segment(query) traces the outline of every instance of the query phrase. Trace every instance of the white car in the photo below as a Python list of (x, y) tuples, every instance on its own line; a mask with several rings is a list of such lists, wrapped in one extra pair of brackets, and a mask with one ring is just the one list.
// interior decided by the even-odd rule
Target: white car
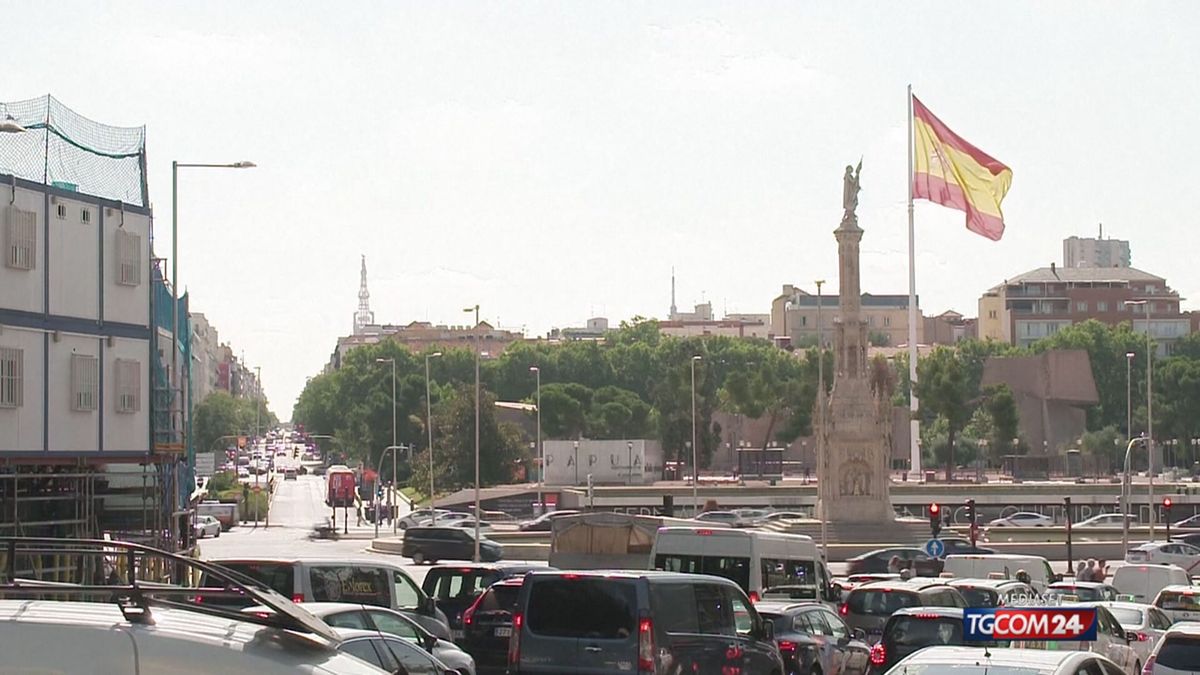
[(429, 516), (422, 518), (415, 524), (418, 526), (429, 526), (433, 525), (442, 526), (448, 526), (457, 521), (469, 519), (474, 519), (471, 514), (463, 512), (452, 512), (448, 511), (444, 513), (438, 513), (436, 519), (436, 524), (433, 518)]
[(1118, 593), (1112, 585), (1099, 582), (1076, 581), (1072, 580), (1052, 583), (1046, 588), (1045, 596), (1053, 596), (1061, 598), (1072, 596), (1074, 601), (1089, 602), (1095, 602), (1116, 601)]
[[(443, 526), (457, 528), (474, 531), (476, 521), (472, 518), (458, 519), (445, 523), (439, 521), (439, 526)], [(489, 533), (494, 531), (492, 524), (486, 521), (479, 521), (479, 529), (481, 533)], [(428, 525), (431, 523), (425, 523)]]
[(345, 629), (333, 629), (344, 639), (337, 647), (340, 652), (351, 655), (388, 673), (432, 674), (450, 673), (455, 672), (438, 659), (411, 642), (386, 633), (376, 631)]
[(1019, 646), (1029, 649), (1064, 651), (1084, 651), (1102, 655), (1118, 665), (1128, 675), (1140, 675), (1142, 663), (1128, 636), (1128, 632), (1108, 609), (1101, 603), (1079, 603), (1075, 604), (1064, 604), (1065, 607), (1092, 607), (1096, 609), (1097, 617), (1097, 640), (1088, 642), (1082, 641), (1075, 642), (1057, 641), (1035, 641), (1019, 643)]
[(1200, 624), (1192, 623), (1184, 623), (1172, 627), (1159, 641), (1143, 671), (1144, 675), (1191, 675), (1200, 671)]
[(1111, 513), (1098, 515), (1076, 523), (1073, 523), (1072, 528), (1123, 528), (1122, 519), (1128, 521), (1131, 527), (1135, 527), (1139, 524), (1137, 517), (1131, 514), (1124, 514)]
[(200, 539), (209, 536), (216, 538), (220, 536), (222, 529), (221, 523), (215, 517), (208, 515), (200, 515), (195, 518), (193, 526), (194, 534), (195, 538)]
[(1052, 518), (1038, 513), (1028, 512), (1018, 512), (1009, 516), (992, 520), (988, 524), (989, 527), (1043, 527), (1052, 526), (1055, 524)]
[(1072, 650), (1056, 651), (1032, 651), (1023, 649), (1001, 648), (989, 649), (985, 652), (976, 647), (956, 646), (932, 646), (920, 650), (899, 661), (889, 672), (894, 673), (917, 673), (921, 675), (986, 675), (990, 674), (1049, 675), (1112, 675), (1120, 668), (1110, 660), (1096, 654)]
[(1174, 564), (1185, 570), (1190, 575), (1196, 573), (1200, 566), (1200, 548), (1185, 543), (1173, 542), (1149, 542), (1129, 549), (1126, 556), (1126, 562), (1133, 563), (1147, 563)]
[[(423, 508), (414, 511), (402, 517), (397, 521), (400, 528), (405, 529), (418, 525), (431, 518), (435, 511), (428, 508)], [(440, 522), (444, 515), (451, 513), (447, 510), (441, 509), (436, 509), (436, 513)]]
[(1103, 602), (1102, 605), (1108, 609), (1127, 631), (1135, 634), (1137, 640), (1131, 640), (1130, 645), (1138, 655), (1142, 664), (1147, 663), (1151, 653), (1161, 636), (1170, 628), (1172, 621), (1164, 612), (1153, 606), (1139, 603), (1121, 602)]
[(1153, 604), (1170, 618), (1174, 622), (1200, 622), (1200, 588), (1189, 585), (1171, 585), (1162, 589), (1156, 597)]

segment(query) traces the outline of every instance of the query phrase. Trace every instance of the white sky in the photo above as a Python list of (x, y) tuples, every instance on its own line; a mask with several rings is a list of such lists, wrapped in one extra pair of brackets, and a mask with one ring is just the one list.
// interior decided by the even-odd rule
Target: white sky
[(1185, 296), (1200, 300), (1200, 269), (1192, 262), (1197, 218), (1190, 197), (1200, 176), (1200, 51), (1194, 42), (1200, 2), (1025, 2), (567, 2), (57, 2), (4, 2), (4, 65), (0, 101), (50, 94), (92, 119), (119, 125), (147, 124), (159, 256), (169, 253), (170, 163), (252, 160), (261, 167), (250, 171), (191, 171), (181, 176), (180, 278), (220, 333), (261, 370), (272, 408), (286, 419), (295, 397), (353, 323), (360, 254), (366, 253), (377, 320), (464, 323), (461, 308), (479, 302), (484, 319), (537, 334), (600, 314), (614, 320), (667, 313), (670, 267), (677, 268), (679, 306), (712, 299), (716, 311), (766, 312), (783, 284), (835, 278), (842, 167), (865, 157), (859, 219), (863, 229), (863, 289), (875, 293), (906, 293), (905, 84), (956, 132), (1013, 168), (1014, 182), (1004, 206), (1009, 231), (999, 244), (965, 232), (962, 213), (917, 202), (918, 291), (926, 314), (952, 308), (974, 316), (979, 293), (1013, 275), (1061, 259), (1061, 238), (1097, 232), (1131, 240), (1134, 265), (1165, 277)]

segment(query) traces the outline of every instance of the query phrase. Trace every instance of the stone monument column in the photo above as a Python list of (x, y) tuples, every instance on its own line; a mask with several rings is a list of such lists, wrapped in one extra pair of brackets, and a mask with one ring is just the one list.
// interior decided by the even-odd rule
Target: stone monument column
[(891, 416), (890, 395), (872, 390), (867, 359), (867, 327), (861, 316), (859, 249), (863, 233), (855, 214), (861, 161), (857, 170), (847, 166), (844, 190), (844, 216), (834, 234), (838, 243), (839, 265), (839, 312), (835, 323), (834, 350), (835, 368), (833, 388), (828, 397), (818, 396), (817, 405), (818, 480), (818, 516), (830, 522), (865, 523), (889, 522), (895, 519), (890, 500), (890, 479), (889, 472)]

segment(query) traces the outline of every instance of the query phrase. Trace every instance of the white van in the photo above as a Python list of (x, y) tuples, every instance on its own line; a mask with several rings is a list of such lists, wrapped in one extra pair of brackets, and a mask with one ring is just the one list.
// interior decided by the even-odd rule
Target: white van
[(1132, 596), (1129, 601), (1145, 604), (1151, 604), (1162, 589), (1168, 586), (1175, 585), (1190, 586), (1190, 579), (1186, 571), (1176, 565), (1166, 564), (1148, 564), (1127, 564), (1119, 567), (1113, 575), (1110, 582), (1120, 596)]
[(1029, 574), (1030, 584), (1037, 593), (1044, 593), (1048, 585), (1058, 579), (1045, 557), (1030, 555), (1004, 554), (953, 554), (945, 557), (943, 575), (951, 575), (955, 578), (971, 578), (986, 579), (1000, 576), (1005, 579), (1015, 579), (1018, 572), (1022, 570)]
[(788, 588), (797, 598), (807, 594), (812, 599), (828, 599), (829, 575), (816, 544), (810, 536), (750, 530), (684, 526), (680, 527), (662, 527), (657, 531), (651, 555), (653, 567), (661, 570), (719, 576), (735, 581), (753, 601), (759, 600), (767, 588)]

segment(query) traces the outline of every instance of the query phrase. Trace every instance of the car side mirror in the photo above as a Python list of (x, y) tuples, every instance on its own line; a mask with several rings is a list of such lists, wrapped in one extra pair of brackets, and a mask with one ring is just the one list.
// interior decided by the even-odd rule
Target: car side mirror
[(775, 636), (774, 621), (769, 619), (763, 619), (763, 626), (765, 639), (769, 640), (773, 640)]
[(854, 639), (862, 641), (867, 641), (867, 634), (863, 629), (859, 628), (853, 628), (851, 634)]
[(436, 603), (434, 598), (426, 596), (421, 602), (419, 608), (422, 614), (434, 615), (436, 611)]
[(1134, 631), (1126, 631), (1125, 636), (1126, 640), (1132, 643), (1138, 641), (1139, 639), (1138, 633)]

